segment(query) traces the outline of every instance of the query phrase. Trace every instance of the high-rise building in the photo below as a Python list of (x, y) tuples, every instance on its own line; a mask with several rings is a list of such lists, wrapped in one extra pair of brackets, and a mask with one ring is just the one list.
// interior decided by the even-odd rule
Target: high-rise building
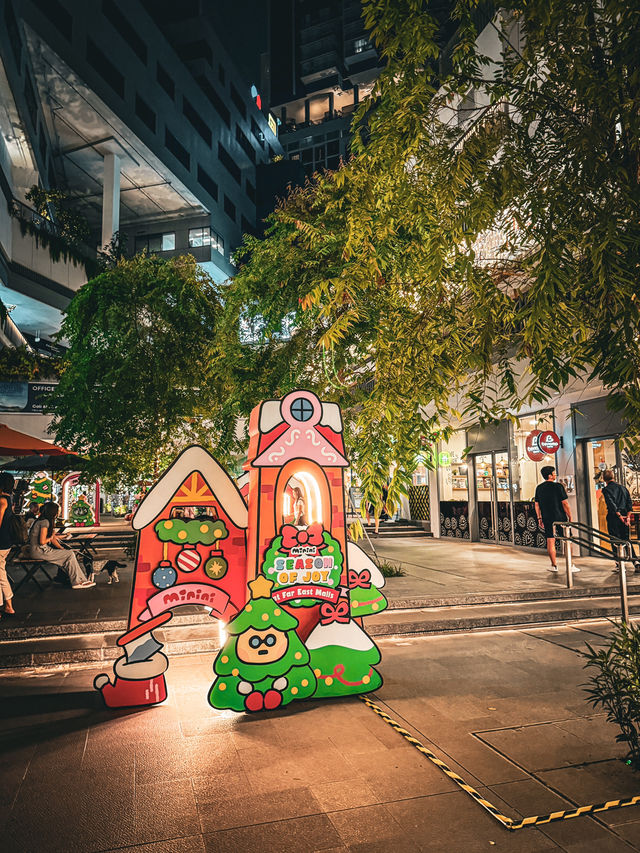
[(299, 159), (308, 175), (322, 168), (335, 169), (348, 154), (351, 120), (358, 103), (369, 94), (381, 67), (380, 59), (365, 30), (360, 0), (270, 0), (268, 98), (272, 111), (280, 120), (280, 140), (289, 159)]
[(19, 328), (44, 340), (59, 327), (60, 312), (85, 279), (84, 268), (64, 260), (64, 250), (56, 261), (31, 232), (57, 232), (59, 224), (32, 211), (26, 197), (31, 186), (62, 189), (72, 209), (86, 218), (91, 234), (85, 251), (90, 255), (110, 241), (115, 232), (126, 235), (129, 251), (144, 249), (167, 256), (189, 250), (218, 282), (233, 274), (232, 253), (243, 233), (256, 228), (256, 169), (283, 151), (209, 20), (199, 27), (198, 40), (185, 13), (189, 0), (179, 4), (180, 20), (171, 19), (162, 3), (116, 0), (88, 3), (78, 0), (0, 0), (0, 188), (16, 216), (9, 218), (6, 204), (0, 205), (0, 299), (13, 306), (12, 316)]

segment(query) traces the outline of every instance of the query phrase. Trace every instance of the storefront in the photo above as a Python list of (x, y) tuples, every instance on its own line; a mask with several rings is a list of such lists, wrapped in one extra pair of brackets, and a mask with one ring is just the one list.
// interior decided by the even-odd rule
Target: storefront
[[(628, 489), (632, 498), (634, 513), (631, 529), (631, 538), (638, 538), (640, 531), (640, 455), (634, 455), (624, 448), (618, 437), (623, 430), (623, 424), (618, 414), (606, 409), (606, 398), (598, 398), (581, 402), (572, 409), (573, 426), (576, 442), (576, 477), (581, 487), (578, 496), (578, 516), (591, 527), (606, 533), (606, 507), (602, 493), (604, 486), (603, 472), (607, 469), (613, 470), (616, 481), (625, 485)], [(606, 548), (606, 543), (593, 536), (594, 540)]]
[[(440, 445), (437, 460), (437, 476), (440, 516), (440, 535), (444, 536), (542, 549), (546, 547), (545, 537), (539, 528), (533, 502), (536, 485), (542, 481), (540, 470), (546, 465), (556, 465), (553, 440), (548, 453), (538, 443), (538, 436), (555, 435), (554, 412), (550, 409), (524, 415), (517, 424), (506, 420), (498, 424), (454, 432), (449, 441)], [(573, 492), (573, 476), (559, 477), (569, 492)]]

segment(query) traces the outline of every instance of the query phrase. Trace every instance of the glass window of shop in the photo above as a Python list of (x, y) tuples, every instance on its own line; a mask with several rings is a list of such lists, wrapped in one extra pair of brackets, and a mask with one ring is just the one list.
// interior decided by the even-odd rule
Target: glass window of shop
[(467, 444), (466, 431), (460, 430), (453, 433), (448, 440), (438, 445), (437, 466), (440, 513), (440, 535), (466, 539), (470, 537), (468, 519), (469, 495), (468, 462), (465, 455)]
[[(543, 549), (547, 546), (545, 538), (539, 529), (533, 501), (537, 485), (542, 481), (541, 470), (544, 466), (555, 465), (555, 455), (546, 455), (539, 459), (532, 459), (527, 452), (527, 440), (533, 431), (555, 431), (553, 410), (544, 410), (521, 416), (518, 423), (513, 426), (511, 446), (511, 465), (514, 531), (514, 544)], [(570, 495), (574, 490), (574, 476), (566, 477), (558, 470), (557, 478), (565, 487)]]
[[(536, 487), (542, 480), (541, 472), (542, 467), (555, 464), (555, 455), (546, 455), (540, 460), (531, 459), (527, 452), (527, 439), (533, 431), (554, 431), (554, 418), (552, 410), (545, 410), (535, 413), (523, 415), (513, 430), (512, 465), (512, 483), (514, 501), (531, 501), (534, 496)], [(557, 480), (563, 483), (569, 492), (568, 484), (562, 479), (561, 472), (557, 472)], [(571, 491), (573, 491), (573, 483), (570, 483)]]
[[(626, 486), (632, 499), (633, 511), (630, 534), (632, 538), (638, 538), (640, 531), (640, 455), (631, 453), (613, 438), (602, 438), (585, 441), (588, 491), (588, 500), (591, 525), (604, 533), (608, 532), (606, 516), (607, 512), (606, 506), (602, 493), (605, 484), (603, 475), (605, 470), (610, 469), (614, 472), (615, 481)], [(609, 547), (605, 540), (599, 542), (604, 549)]]

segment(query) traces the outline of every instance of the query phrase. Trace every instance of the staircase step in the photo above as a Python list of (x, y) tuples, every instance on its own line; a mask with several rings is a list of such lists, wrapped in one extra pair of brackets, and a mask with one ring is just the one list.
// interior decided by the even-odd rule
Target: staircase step
[[(583, 620), (601, 619), (620, 616), (620, 598), (614, 594), (597, 597), (574, 595), (573, 596), (530, 600), (518, 600), (436, 605), (433, 601), (427, 606), (388, 610), (365, 619), (365, 627), (370, 634), (378, 639), (423, 636), (480, 630), (561, 624)], [(16, 669), (73, 667), (95, 665), (102, 662), (109, 671), (113, 660), (123, 654), (116, 641), (126, 628), (126, 620), (114, 620), (103, 623), (78, 623), (41, 628), (37, 635), (32, 628), (3, 629), (0, 640), (0, 669)], [(213, 654), (222, 646), (217, 621), (204, 613), (175, 615), (169, 627), (157, 631), (156, 635), (169, 657), (207, 652)], [(640, 601), (635, 604), (631, 598), (630, 613), (640, 615)]]
[[(620, 598), (615, 595), (596, 600), (580, 598), (530, 602), (517, 602), (469, 605), (458, 607), (428, 607), (411, 610), (386, 611), (366, 618), (366, 627), (369, 634), (375, 637), (419, 636), (486, 629), (561, 624), (580, 620), (619, 617), (621, 611)], [(640, 614), (640, 603), (630, 604), (630, 614)]]

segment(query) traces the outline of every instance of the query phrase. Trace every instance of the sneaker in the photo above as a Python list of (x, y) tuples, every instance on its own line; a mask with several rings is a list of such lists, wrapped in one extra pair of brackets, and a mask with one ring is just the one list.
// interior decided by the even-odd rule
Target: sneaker
[(95, 582), (93, 582), (88, 580), (72, 585), (73, 590), (74, 589), (85, 589), (96, 586)]
[(554, 565), (553, 566), (549, 566), (548, 569), (549, 571), (557, 573), (558, 571), (558, 567)]
[(575, 573), (579, 572), (581, 571), (579, 567), (573, 566), (572, 565), (571, 571)]

